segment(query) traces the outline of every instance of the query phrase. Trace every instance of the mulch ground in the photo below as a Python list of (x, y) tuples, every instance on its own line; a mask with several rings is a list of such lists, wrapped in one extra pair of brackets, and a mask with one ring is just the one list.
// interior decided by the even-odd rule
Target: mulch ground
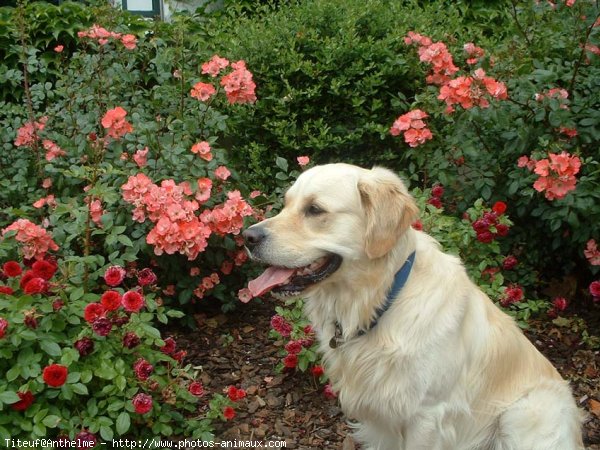
[[(352, 450), (361, 448), (352, 439), (337, 401), (327, 399), (309, 373), (292, 372), (281, 374), (276, 373), (275, 368), (280, 359), (277, 352), (281, 349), (268, 336), (270, 318), (274, 313), (275, 303), (240, 305), (235, 313), (224, 315), (216, 311), (195, 314), (198, 331), (171, 330), (166, 332), (175, 336), (180, 347), (188, 351), (187, 361), (201, 370), (200, 377), (208, 393), (223, 392), (230, 384), (246, 389), (247, 397), (237, 405), (237, 415), (233, 421), (216, 424), (215, 436), (223, 440), (285, 440), (288, 449), (303, 449)], [(558, 327), (548, 320), (540, 320), (532, 323), (527, 335), (541, 352), (551, 360), (565, 378), (570, 380), (577, 403), (588, 412), (588, 418), (584, 426), (584, 439), (588, 450), (600, 450), (600, 352), (589, 350), (581, 340), (581, 330), (577, 328), (577, 319)], [(597, 335), (600, 329), (595, 322), (589, 329)], [(597, 310), (595, 318), (600, 317)]]

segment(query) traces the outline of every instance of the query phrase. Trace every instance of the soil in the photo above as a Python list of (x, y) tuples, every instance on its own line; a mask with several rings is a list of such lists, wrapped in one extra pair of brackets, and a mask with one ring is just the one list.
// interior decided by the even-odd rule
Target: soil
[[(187, 361), (201, 370), (200, 377), (208, 393), (224, 392), (230, 384), (246, 390), (248, 396), (236, 406), (237, 414), (233, 421), (216, 423), (215, 435), (222, 440), (268, 441), (285, 440), (287, 449), (359, 450), (360, 446), (350, 437), (350, 430), (336, 400), (327, 399), (323, 394), (323, 386), (318, 386), (310, 373), (290, 372), (279, 374), (274, 370), (280, 359), (278, 352), (284, 343), (269, 339), (270, 319), (274, 313), (275, 303), (252, 303), (240, 306), (235, 313), (224, 315), (217, 311), (197, 313), (194, 317), (198, 325), (198, 331), (170, 330), (180, 346), (188, 351)], [(570, 380), (577, 403), (588, 415), (583, 428), (584, 441), (588, 450), (600, 450), (600, 352), (592, 350), (582, 340), (582, 327), (586, 322), (574, 316), (558, 321), (559, 326), (548, 319), (532, 321), (526, 334), (538, 349), (548, 357), (566, 379)], [(593, 320), (590, 316), (587, 321), (596, 322), (600, 315), (596, 309)], [(597, 335), (600, 327), (588, 328)]]

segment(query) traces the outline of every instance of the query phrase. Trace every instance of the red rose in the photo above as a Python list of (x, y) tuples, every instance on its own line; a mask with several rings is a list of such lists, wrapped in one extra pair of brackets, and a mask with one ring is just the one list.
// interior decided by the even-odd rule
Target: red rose
[(167, 354), (172, 354), (175, 350), (176, 348), (176, 344), (175, 340), (171, 337), (167, 337), (169, 338), (164, 339), (165, 345), (159, 349), (164, 353)]
[(45, 383), (49, 386), (54, 387), (60, 387), (66, 382), (68, 373), (67, 367), (57, 364), (52, 364), (45, 367), (43, 371), (43, 379)]
[(443, 207), (442, 201), (437, 197), (432, 197), (427, 200), (427, 203), (433, 206), (438, 209), (442, 209)]
[(312, 338), (303, 338), (305, 339), (301, 339), (300, 342), (301, 346), (305, 348), (309, 348), (313, 345), (314, 341), (314, 339)]
[(27, 391), (28, 392), (18, 392), (17, 395), (19, 396), (20, 400), (12, 404), (11, 408), (16, 411), (23, 411), (29, 408), (33, 402), (34, 402), (35, 398), (31, 392)]
[(566, 299), (562, 297), (558, 297), (553, 300), (553, 302), (554, 308), (558, 311), (563, 311), (567, 308), (568, 304), (568, 303)]
[(177, 362), (181, 363), (184, 358), (186, 357), (187, 353), (187, 351), (183, 350), (181, 350), (172, 354), (171, 353), (171, 357), (177, 361)]
[(488, 231), (489, 227), (489, 223), (483, 220), (483, 219), (479, 219), (475, 221), (474, 221), (472, 225), (473, 229), (477, 232), (480, 233), (478, 232)]
[(0, 318), (0, 339), (4, 337), (5, 335), (5, 331), (9, 324), (7, 320), (1, 317)]
[(19, 282), (21, 289), (25, 289), (24, 288), (29, 281), (35, 278), (40, 278), (36, 272), (32, 270), (27, 270), (29, 271), (24, 272)]
[(329, 383), (325, 385), (323, 392), (326, 398), (331, 399), (333, 399), (337, 397), (337, 395), (333, 389), (330, 383)]
[(121, 284), (126, 274), (126, 270), (119, 266), (110, 266), (106, 271), (104, 277), (106, 283), (110, 286), (117, 286)]
[(228, 396), (230, 400), (234, 401), (234, 402), (242, 399), (246, 397), (246, 391), (242, 389), (238, 389), (234, 386), (229, 386), (228, 391)]
[(24, 288), (24, 293), (32, 295), (32, 294), (45, 293), (48, 291), (48, 283), (45, 279), (37, 277), (32, 279), (28, 281)]
[(101, 303), (107, 311), (113, 311), (118, 309), (121, 305), (121, 296), (119, 292), (110, 290), (105, 292), (104, 292), (102, 296), (100, 301)]
[(497, 234), (502, 237), (503, 237), (507, 235), (509, 231), (509, 227), (507, 225), (501, 224), (497, 224), (496, 227)]
[(235, 411), (232, 407), (228, 406), (226, 406), (223, 410), (223, 415), (226, 420), (232, 420), (235, 416), (236, 415)]
[(517, 258), (511, 255), (508, 255), (503, 261), (502, 265), (504, 270), (512, 270), (518, 263), (518, 262)]
[(593, 281), (589, 286), (589, 291), (594, 298), (596, 298), (600, 297), (600, 281)]
[(92, 353), (94, 349), (94, 341), (87, 337), (84, 337), (74, 342), (74, 345), (75, 349), (79, 352), (80, 356), (84, 357)]
[(285, 346), (285, 350), (290, 354), (297, 354), (301, 351), (303, 346), (301, 342), (297, 340), (293, 340), (288, 342)]
[(501, 305), (505, 307), (513, 303), (520, 302), (524, 297), (523, 290), (520, 286), (512, 285), (505, 288), (504, 292), (505, 296), (500, 301)]
[(137, 275), (138, 279), (138, 284), (141, 286), (151, 285), (155, 283), (157, 281), (157, 277), (151, 269), (147, 268), (144, 269), (140, 271), (139, 271)]
[(483, 232), (478, 232), (476, 236), (477, 240), (483, 243), (491, 243), (494, 239), (494, 235), (489, 231), (481, 231)]
[(35, 329), (39, 326), (38, 325), (37, 319), (35, 315), (35, 310), (29, 310), (31, 311), (26, 311), (24, 314), (24, 325), (30, 328)]
[(501, 215), (506, 211), (507, 207), (507, 206), (504, 202), (500, 201), (498, 201), (493, 205), (492, 209), (496, 214)]
[(423, 229), (423, 225), (421, 221), (419, 220), (418, 220), (411, 224), (413, 229), (420, 231)]
[(92, 330), (100, 336), (107, 336), (112, 329), (112, 322), (108, 318), (104, 317), (99, 317), (92, 322)]
[(153, 401), (151, 396), (147, 394), (143, 393), (138, 393), (133, 397), (132, 402), (136, 413), (140, 414), (144, 414), (149, 412), (152, 408)]
[(140, 338), (133, 332), (127, 332), (123, 337), (123, 346), (126, 348), (130, 349), (134, 348), (138, 345), (140, 344)]
[(283, 363), (286, 368), (288, 368), (292, 369), (296, 367), (298, 362), (298, 356), (294, 354), (289, 354), (283, 359)]
[(444, 193), (444, 187), (441, 185), (436, 185), (432, 188), (431, 193), (432, 197), (441, 198)]
[(64, 302), (60, 299), (57, 299), (53, 301), (52, 306), (54, 311), (59, 311), (64, 306)]
[(199, 397), (200, 397), (205, 394), (204, 393), (203, 385), (199, 382), (198, 381), (194, 381), (189, 385), (188, 390), (192, 395)]
[(139, 358), (133, 365), (133, 369), (138, 380), (142, 381), (146, 381), (153, 372), (153, 365), (143, 358)]
[(496, 225), (498, 222), (497, 214), (494, 212), (485, 212), (483, 216), (483, 221), (491, 225)]
[(12, 295), (14, 292), (12, 288), (8, 286), (0, 286), (0, 294)]
[(139, 292), (135, 291), (127, 291), (123, 296), (121, 300), (122, 305), (126, 311), (133, 312), (137, 312), (144, 306), (145, 302), (143, 296)]
[(311, 373), (316, 377), (320, 377), (324, 374), (324, 370), (322, 366), (318, 365), (317, 365), (313, 367), (312, 366)]
[(33, 263), (32, 268), (38, 275), (40, 277), (46, 280), (50, 280), (55, 274), (57, 269), (57, 265), (45, 260), (40, 260)]
[(84, 319), (89, 323), (93, 323), (97, 319), (104, 316), (106, 312), (105, 307), (100, 303), (91, 303), (85, 306), (84, 313)]
[(15, 261), (9, 261), (3, 264), (3, 271), (7, 278), (8, 277), (15, 277), (21, 275), (22, 271), (22, 269), (19, 263)]
[[(89, 449), (94, 448), (97, 442), (95, 435), (91, 433), (87, 430), (83, 430), (75, 436), (75, 440), (78, 444), (77, 450)], [(65, 443), (69, 443), (64, 446), (69, 448), (70, 440), (66, 440)]]
[(281, 336), (286, 337), (290, 336), (292, 330), (292, 326), (280, 315), (274, 315), (270, 322), (271, 327), (281, 335)]

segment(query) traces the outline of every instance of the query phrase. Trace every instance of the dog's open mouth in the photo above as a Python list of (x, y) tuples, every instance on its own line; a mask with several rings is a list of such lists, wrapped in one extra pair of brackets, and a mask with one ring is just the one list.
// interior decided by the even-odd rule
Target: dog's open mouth
[(336, 254), (331, 254), (316, 260), (309, 265), (301, 267), (293, 268), (270, 266), (257, 278), (249, 282), (248, 287), (254, 297), (259, 296), (267, 292), (272, 291), (279, 296), (290, 296), (297, 295), (310, 286), (322, 281), (327, 278), (339, 268), (342, 262), (342, 257)]

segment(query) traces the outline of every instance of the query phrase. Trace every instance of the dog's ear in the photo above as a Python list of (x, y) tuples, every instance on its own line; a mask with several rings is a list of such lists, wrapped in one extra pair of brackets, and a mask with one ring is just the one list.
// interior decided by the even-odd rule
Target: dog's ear
[(367, 220), (365, 242), (365, 249), (367, 256), (371, 259), (378, 258), (388, 253), (394, 246), (399, 238), (418, 217), (418, 209), (413, 199), (402, 182), (397, 175), (386, 169), (375, 167), (359, 180), (358, 187)]

